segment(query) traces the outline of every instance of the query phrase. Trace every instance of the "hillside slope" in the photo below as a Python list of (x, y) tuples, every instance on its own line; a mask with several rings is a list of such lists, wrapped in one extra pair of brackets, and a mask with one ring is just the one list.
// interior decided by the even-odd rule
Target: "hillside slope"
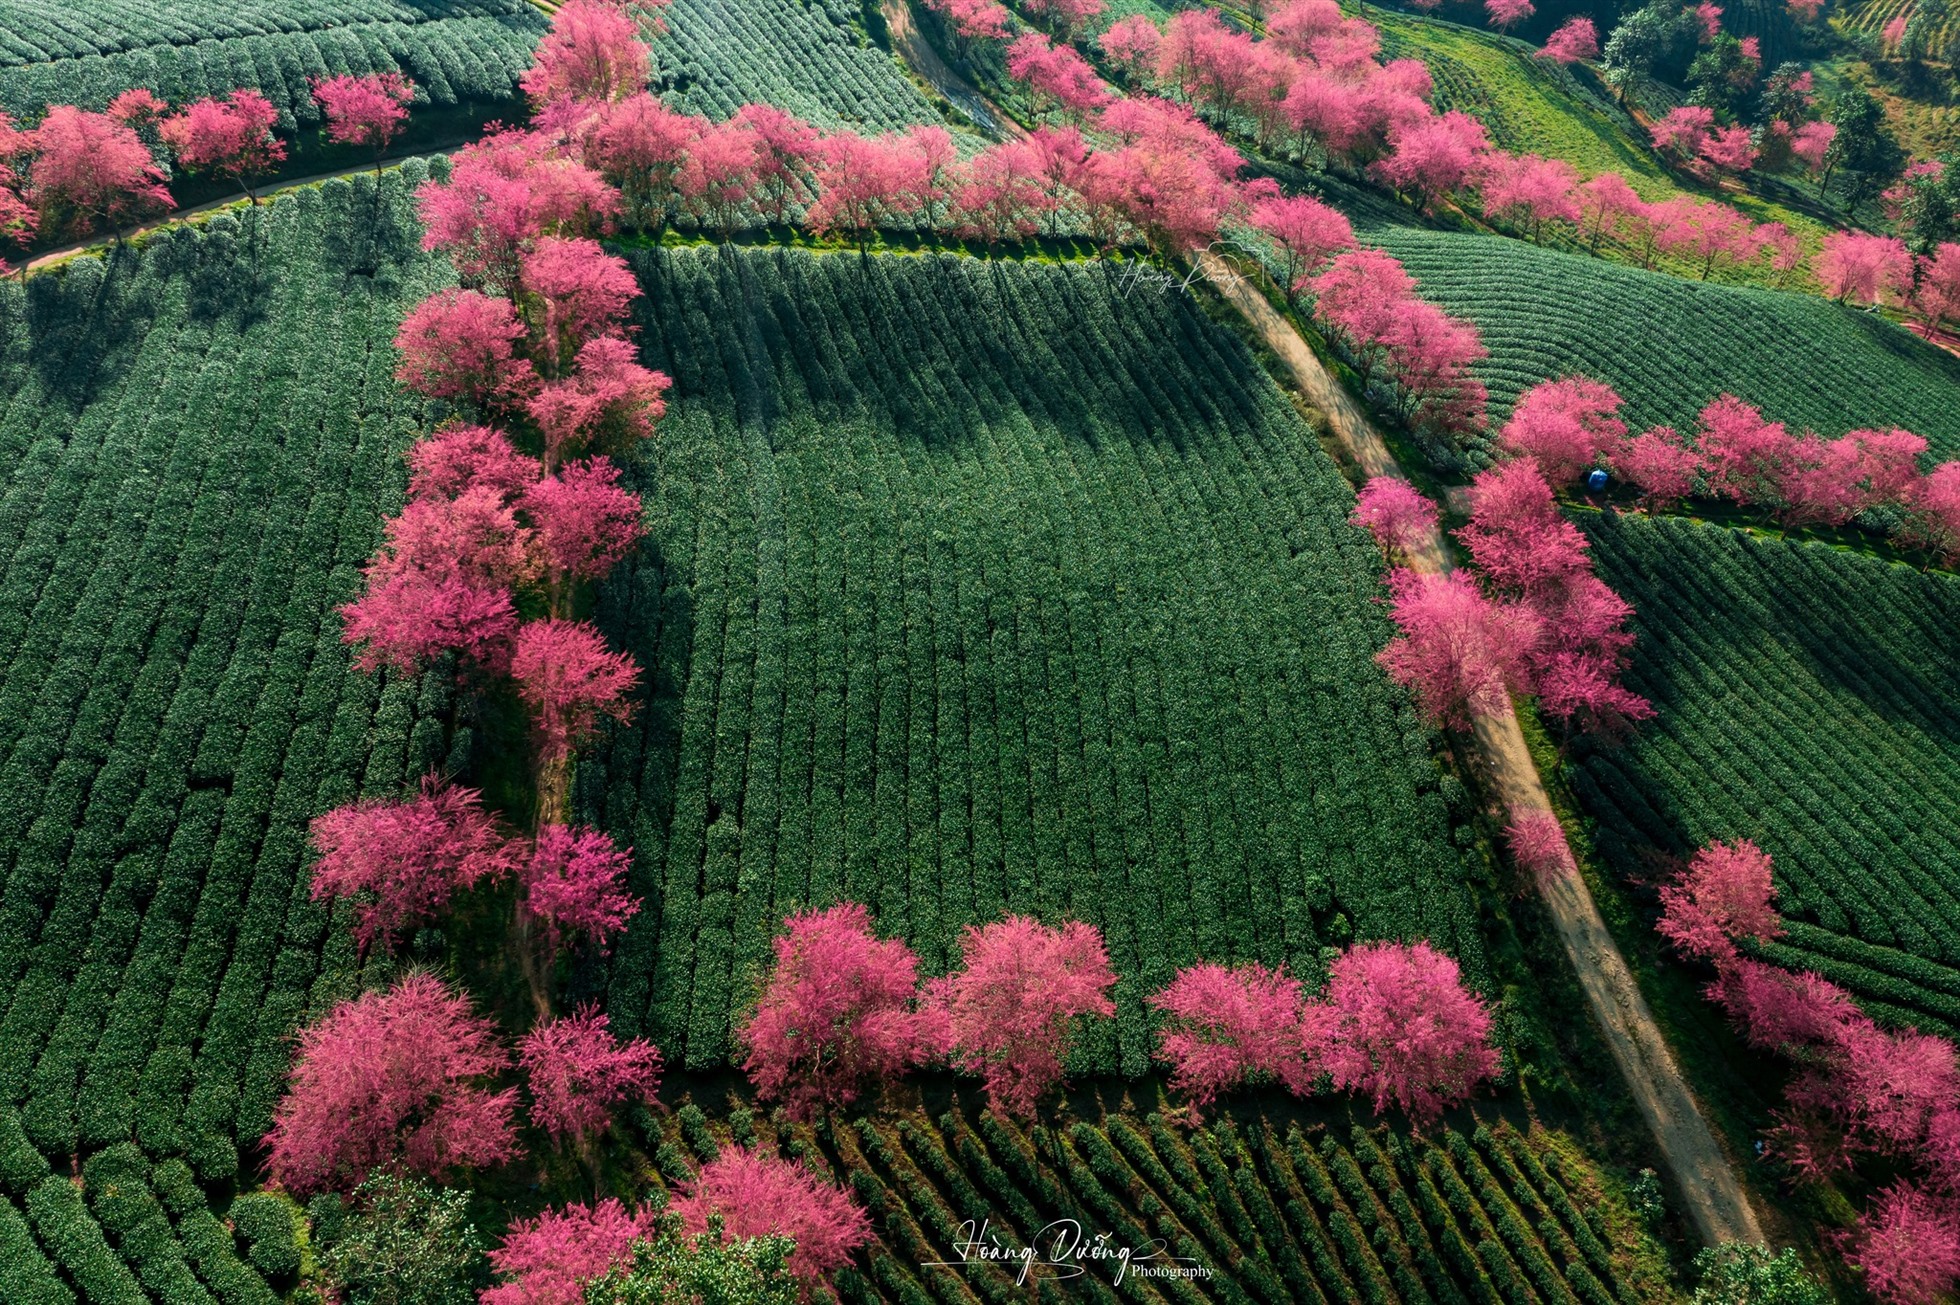
[(1772, 418), (1834, 436), (1855, 428), (1901, 425), (1926, 437), (1936, 458), (1960, 457), (1960, 361), (1883, 319), (1809, 295), (1718, 286), (1539, 248), (1504, 238), (1379, 225), (1363, 234), (1401, 259), (1428, 298), (1476, 323), (1491, 357), (1478, 370), (1490, 389), (1493, 421), (1501, 424), (1520, 391), (1542, 380), (1577, 372), (1609, 382), (1627, 399), (1626, 419), (1635, 425), (1665, 424), (1692, 431), (1699, 408), (1725, 390), (1758, 405)]

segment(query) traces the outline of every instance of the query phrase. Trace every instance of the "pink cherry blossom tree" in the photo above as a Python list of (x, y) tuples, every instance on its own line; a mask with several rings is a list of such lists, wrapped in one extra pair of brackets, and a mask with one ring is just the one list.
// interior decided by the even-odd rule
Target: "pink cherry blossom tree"
[(619, 188), (624, 218), (634, 227), (660, 229), (668, 222), (678, 189), (678, 179), (694, 141), (708, 128), (705, 120), (676, 112), (650, 93), (640, 92), (599, 108), (584, 142), (587, 161), (610, 183)]
[(1722, 966), (1735, 959), (1737, 941), (1768, 941), (1784, 933), (1776, 907), (1771, 858), (1749, 839), (1738, 839), (1732, 843), (1714, 842), (1699, 850), (1684, 870), (1659, 890), (1663, 913), (1656, 930), (1684, 954)]
[(553, 13), (551, 29), (537, 46), (531, 67), (520, 77), (520, 85), (536, 109), (542, 109), (558, 101), (616, 102), (646, 89), (650, 74), (650, 52), (640, 38), (642, 21), (633, 8), (600, 0), (567, 0)]
[(1485, 0), (1485, 8), (1490, 26), (1505, 31), (1534, 15), (1536, 9), (1530, 0)]
[(906, 194), (915, 164), (902, 136), (891, 135), (869, 138), (846, 131), (825, 136), (815, 170), (817, 194), (805, 218), (818, 234), (847, 232), (862, 250), (874, 229), (883, 221), (909, 212)]
[(1960, 1281), (1960, 1218), (1950, 1204), (1908, 1184), (1898, 1184), (1883, 1191), (1859, 1219), (1851, 1261), (1863, 1273), (1868, 1290), (1887, 1305), (1931, 1305), (1947, 1297)]
[(559, 1143), (568, 1140), (581, 1145), (610, 1127), (614, 1108), (634, 1101), (653, 1103), (661, 1076), (662, 1058), (654, 1045), (640, 1038), (622, 1042), (609, 1029), (609, 1017), (589, 1003), (568, 1016), (548, 1019), (534, 1026), (518, 1044), (518, 1058), (530, 1090), (532, 1121)]
[(1368, 529), (1384, 552), (1398, 551), (1406, 556), (1424, 547), (1435, 534), (1439, 513), (1436, 504), (1399, 476), (1377, 475), (1369, 480), (1358, 495), (1350, 522)]
[(1616, 416), (1624, 401), (1610, 386), (1583, 376), (1572, 376), (1538, 383), (1521, 394), (1499, 436), (1505, 449), (1534, 458), (1547, 479), (1556, 484), (1569, 484), (1588, 469), (1603, 462), (1626, 434), (1626, 425)]
[(206, 172), (234, 179), (255, 206), (259, 201), (252, 181), (273, 172), (288, 154), (285, 145), (272, 133), (278, 113), (262, 93), (250, 88), (237, 90), (224, 100), (208, 98), (197, 101), (158, 124), (159, 137), (172, 148), (179, 166), (190, 172)]
[(1024, 240), (1038, 233), (1041, 216), (1060, 207), (1060, 199), (1044, 184), (1042, 152), (1035, 143), (1016, 139), (996, 145), (975, 156), (967, 168), (965, 180), (952, 195), (951, 213), (958, 231), (993, 245), (1009, 240)]
[(1254, 205), (1247, 216), (1247, 224), (1270, 239), (1282, 262), (1278, 281), (1289, 300), (1326, 266), (1332, 256), (1355, 245), (1352, 227), (1345, 215), (1311, 196), (1271, 197)]
[(702, 1167), (695, 1179), (679, 1183), (669, 1208), (679, 1217), (684, 1234), (694, 1236), (708, 1231), (710, 1216), (722, 1216), (722, 1237), (736, 1239), (764, 1236), (785, 1236), (796, 1244), (787, 1266), (808, 1294), (821, 1291), (827, 1274), (849, 1263), (855, 1250), (872, 1239), (872, 1226), (863, 1209), (844, 1190), (823, 1181), (801, 1165), (750, 1149), (730, 1147)]
[(1156, 24), (1145, 14), (1133, 14), (1118, 20), (1102, 33), (1097, 42), (1103, 54), (1132, 82), (1140, 82), (1146, 79), (1154, 66), (1163, 35)]
[(1621, 220), (1644, 209), (1645, 204), (1622, 175), (1616, 172), (1603, 172), (1588, 179), (1577, 187), (1574, 197), (1580, 212), (1580, 225), (1587, 235), (1589, 248), (1596, 250), (1602, 236), (1616, 229)]
[(1599, 45), (1597, 29), (1591, 18), (1574, 17), (1558, 28), (1535, 55), (1539, 58), (1549, 59), (1561, 64), (1569, 64), (1593, 60), (1599, 56)]
[(1576, 872), (1576, 865), (1562, 825), (1555, 813), (1546, 809), (1514, 809), (1513, 818), (1504, 831), (1513, 859), (1540, 887), (1547, 887)]
[(1314, 315), (1319, 324), (1345, 346), (1365, 385), (1385, 348), (1394, 305), (1413, 296), (1415, 284), (1398, 261), (1384, 251), (1365, 247), (1338, 254), (1326, 270), (1308, 281), (1315, 297)]
[(1797, 1055), (1809, 1049), (1839, 1045), (1850, 1029), (1866, 1019), (1848, 993), (1811, 972), (1792, 972), (1738, 954), (1726, 962), (1710, 991), (1752, 1047)]
[(778, 225), (787, 221), (792, 205), (806, 203), (811, 196), (810, 171), (821, 144), (821, 135), (814, 126), (772, 105), (751, 102), (739, 108), (732, 121), (752, 138), (751, 163), (754, 196), (769, 219)]
[(1483, 124), (1462, 111), (1453, 110), (1412, 123), (1392, 134), (1393, 151), (1375, 165), (1377, 175), (1427, 208), (1452, 195), (1468, 178), (1479, 156), (1489, 147)]
[(395, 378), (407, 387), (428, 397), (458, 400), (478, 413), (524, 396), (535, 388), (536, 377), (530, 361), (516, 352), (527, 331), (508, 300), (471, 291), (450, 289), (435, 293), (404, 316), (394, 341), (399, 357)]
[(1905, 293), (1912, 285), (1912, 260), (1901, 239), (1851, 231), (1835, 231), (1826, 236), (1813, 268), (1826, 295), (1840, 302), (1851, 301), (1873, 305)]
[(424, 225), (423, 248), (447, 252), (467, 286), (489, 286), (504, 294), (518, 290), (525, 256), (543, 236), (579, 237), (603, 229), (620, 209), (620, 195), (598, 173), (570, 155), (558, 139), (539, 133), (502, 130), (489, 134), (454, 154), (447, 180), (427, 182), (417, 190), (418, 209)]
[(585, 460), (569, 462), (525, 488), (523, 506), (534, 524), (543, 558), (551, 613), (560, 618), (569, 615), (573, 587), (577, 582), (600, 578), (629, 553), (642, 534), (640, 497), (619, 486), (619, 470), (610, 459), (602, 455)]
[(1665, 509), (1690, 494), (1699, 463), (1699, 454), (1671, 427), (1655, 427), (1627, 440), (1613, 458), (1614, 469), (1640, 491), (1643, 503), (1655, 510)]
[(1702, 470), (1711, 490), (1745, 507), (1777, 503), (1786, 468), (1795, 452), (1795, 441), (1782, 423), (1766, 421), (1758, 409), (1724, 393), (1702, 410), (1697, 444), (1702, 458)]
[(1483, 199), (1486, 217), (1529, 225), (1531, 239), (1538, 240), (1546, 222), (1580, 223), (1582, 212), (1577, 194), (1578, 178), (1576, 171), (1566, 162), (1530, 154), (1512, 155), (1493, 150), (1479, 157), (1473, 174)]
[(1828, 152), (1837, 132), (1837, 125), (1823, 120), (1816, 120), (1799, 125), (1794, 131), (1790, 145), (1791, 153), (1803, 162), (1811, 172), (1822, 172), (1826, 165)]
[(169, 104), (148, 87), (136, 87), (118, 93), (109, 103), (105, 111), (107, 116), (118, 122), (136, 129), (153, 128), (169, 114)]
[(655, 422), (665, 413), (665, 395), (672, 383), (668, 376), (640, 365), (634, 345), (619, 336), (599, 336), (580, 346), (571, 376), (542, 385), (526, 402), (525, 411), (537, 429), (547, 470), (583, 451), (626, 451), (652, 435)]
[(1756, 256), (1760, 247), (1754, 224), (1736, 209), (1716, 202), (1696, 202), (1683, 199), (1653, 206), (1651, 210), (1660, 220), (1657, 240), (1662, 251), (1700, 264), (1700, 279), (1707, 280), (1717, 267), (1744, 262)]
[(127, 223), (170, 209), (172, 202), (162, 173), (135, 131), (105, 114), (90, 113), (65, 105), (56, 105), (26, 137), (33, 154), (23, 199), (35, 209), (42, 231), (62, 230), (82, 236), (102, 224), (114, 231), (119, 241)]
[(1939, 334), (1950, 320), (1960, 317), (1960, 244), (1942, 241), (1931, 255), (1921, 256), (1916, 262), (1916, 282), (1908, 307), (1930, 336)]
[(1907, 547), (1924, 550), (1933, 558), (1951, 566), (1960, 560), (1960, 462), (1949, 461), (1938, 465), (1916, 484), (1909, 498), (1906, 519), (1898, 534), (1899, 541)]
[(1699, 147), (1699, 158), (1717, 176), (1744, 173), (1756, 162), (1757, 152), (1750, 129), (1743, 125), (1737, 124), (1712, 130)]
[(1681, 105), (1671, 110), (1649, 130), (1654, 147), (1684, 160), (1698, 157), (1715, 125), (1713, 109), (1698, 105)]
[(1779, 514), (1785, 526), (1843, 525), (1867, 506), (1863, 485), (1865, 470), (1856, 438), (1851, 435), (1827, 442), (1811, 431), (1794, 443), (1791, 457), (1783, 468), (1778, 493), (1783, 503)]
[(756, 1009), (740, 1031), (744, 1067), (762, 1100), (784, 1100), (795, 1118), (807, 1118), (821, 1109), (845, 1106), (930, 1058), (943, 1040), (933, 1015), (918, 1009), (918, 960), (904, 941), (877, 939), (866, 907), (845, 902), (825, 910), (796, 913), (785, 919), (785, 932), (775, 940), (775, 964), (764, 981)]
[(390, 143), (405, 129), (416, 85), (397, 71), (363, 75), (343, 74), (330, 77), (315, 77), (310, 80), (313, 97), (323, 111), (325, 136), (330, 142), (372, 150), (378, 179), (381, 162)]
[(1376, 658), (1392, 678), (1412, 693), (1425, 717), (1441, 728), (1468, 729), (1472, 716), (1494, 714), (1509, 704), (1508, 693), (1529, 688), (1524, 656), (1538, 635), (1536, 618), (1521, 608), (1491, 603), (1468, 574), (1461, 571), (1438, 575), (1397, 568), (1388, 577), (1393, 617), (1399, 633)]
[(1387, 942), (1354, 946), (1331, 963), (1325, 1000), (1308, 1008), (1306, 1027), (1317, 1069), (1329, 1074), (1338, 1090), (1359, 1092), (1371, 1098), (1378, 1114), (1392, 1106), (1408, 1115), (1419, 1128), (1429, 1125), (1446, 1109), (1470, 1097), (1480, 1083), (1498, 1074), (1499, 1058), (1489, 1039), (1493, 1020), (1481, 1000), (1463, 985), (1456, 962), (1424, 942), (1407, 945)]
[(1295, 1095), (1305, 1095), (1312, 1085), (1302, 1021), (1303, 1007), (1301, 984), (1286, 973), (1253, 962), (1234, 967), (1201, 963), (1180, 970), (1167, 987), (1148, 998), (1149, 1004), (1165, 1012), (1166, 1022), (1159, 1035), (1158, 1060), (1172, 1068), (1171, 1085), (1200, 1106), (1209, 1104), (1220, 1093), (1250, 1082), (1276, 1082)]
[(624, 881), (631, 867), (632, 849), (619, 849), (603, 831), (554, 823), (541, 826), (521, 873), (520, 923), (539, 925), (547, 961), (568, 934), (584, 935), (602, 951), (640, 909), (640, 901), (624, 890)]
[(1477, 474), (1469, 491), (1471, 510), (1469, 523), (1456, 532), (1484, 576), (1503, 595), (1542, 601), (1578, 575), (1589, 573), (1585, 538), (1558, 510), (1548, 482), (1532, 459), (1515, 459)]
[(1391, 306), (1382, 339), (1384, 354), (1381, 372), (1397, 415), (1414, 431), (1442, 435), (1473, 429), (1482, 425), (1486, 390), (1470, 369), (1488, 354), (1473, 323), (1452, 317), (1426, 300), (1407, 298)]
[(1051, 928), (1028, 916), (1010, 916), (1004, 920), (963, 931), (963, 968), (928, 984), (928, 1002), (944, 1021), (955, 1066), (966, 1072), (983, 1075), (990, 1104), (1009, 1113), (1026, 1115), (1060, 1079), (1074, 1029), (1083, 1017), (1112, 1017), (1116, 1008), (1107, 995), (1116, 982), (1098, 929), (1078, 920)]
[(1027, 86), (1032, 107), (1037, 114), (1057, 107), (1074, 119), (1110, 101), (1112, 95), (1087, 62), (1068, 45), (1056, 45), (1040, 34), (1030, 32), (1019, 38), (1008, 48), (1006, 66), (1009, 76)]
[(471, 1014), (467, 996), (451, 992), (437, 977), (417, 971), (387, 989), (343, 1002), (300, 1032), (287, 1092), (275, 1110), (273, 1128), (266, 1138), (268, 1176), (299, 1197), (327, 1189), (350, 1190), (374, 1170), (398, 1165), (439, 1179), (461, 1169), (498, 1164), (514, 1154), (514, 1090), (494, 1091), (483, 1082), (509, 1063), (490, 1022)]
[(609, 651), (600, 632), (588, 623), (554, 619), (526, 622), (517, 630), (510, 669), (520, 697), (531, 714), (540, 776), (541, 824), (562, 823), (562, 785), (553, 782), (553, 776), (567, 764), (573, 749), (593, 734), (602, 715), (622, 722), (630, 717), (633, 705), (626, 696), (637, 683), (639, 672), (629, 655)]
[(523, 302), (532, 331), (530, 354), (546, 377), (556, 378), (569, 368), (583, 346), (593, 338), (616, 334), (623, 325), (628, 303), (639, 294), (639, 284), (621, 257), (607, 253), (596, 241), (545, 236), (528, 251), (522, 261)]
[(399, 800), (367, 799), (329, 811), (310, 822), (311, 839), (321, 856), (312, 869), (311, 896), (316, 902), (344, 898), (357, 900), (355, 936), (364, 951), (377, 940), (390, 948), (404, 931), (439, 919), (456, 893), (505, 876), (515, 868), (518, 859), (494, 816), (483, 810), (477, 790), (444, 786), (433, 776), (425, 778), (419, 795)]
[(505, 1280), (481, 1294), (480, 1305), (585, 1305), (585, 1285), (631, 1259), (634, 1242), (654, 1233), (653, 1214), (643, 1209), (629, 1212), (616, 1198), (608, 1198), (593, 1206), (569, 1204), (561, 1210), (545, 1209), (536, 1218), (514, 1220), (498, 1247), (488, 1253), (491, 1265)]
[(1004, 38), (1009, 30), (1011, 16), (1007, 8), (996, 0), (928, 0), (928, 7), (938, 13), (951, 25), (958, 54), (962, 59), (967, 58), (974, 40)]

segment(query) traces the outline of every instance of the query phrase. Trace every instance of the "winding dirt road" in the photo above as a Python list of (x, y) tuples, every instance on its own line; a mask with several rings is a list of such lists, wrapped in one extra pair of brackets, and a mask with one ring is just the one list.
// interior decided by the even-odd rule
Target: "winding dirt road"
[[(1574, 873), (1545, 888), (1542, 894), (1617, 1064), (1652, 1132), (1696, 1227), (1709, 1245), (1728, 1240), (1763, 1242), (1761, 1227), (1729, 1160), (1709, 1128), (1623, 956), (1609, 932), (1583, 879)], [(1327, 369), (1298, 332), (1225, 258), (1206, 250), (1196, 257), (1208, 281), (1252, 323), (1289, 369), (1306, 398), (1326, 414), (1332, 431), (1368, 476), (1403, 474), (1366, 412)], [(1495, 792), (1512, 814), (1552, 809), (1513, 710), (1477, 720), (1474, 735)], [(1437, 529), (1409, 561), (1419, 571), (1439, 573), (1450, 567), (1448, 544)]]
[(908, 0), (882, 0), (881, 11), (896, 52), (905, 63), (984, 132), (998, 140), (1028, 134), (1021, 126), (946, 65), (916, 26)]

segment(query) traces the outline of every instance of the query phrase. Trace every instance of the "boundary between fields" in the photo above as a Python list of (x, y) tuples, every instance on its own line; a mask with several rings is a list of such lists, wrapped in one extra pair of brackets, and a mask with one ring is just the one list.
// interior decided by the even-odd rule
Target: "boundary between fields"
[[(1626, 961), (1607, 928), (1583, 877), (1573, 872), (1542, 888), (1542, 895), (1615, 1060), (1670, 1169), (1696, 1228), (1711, 1246), (1724, 1241), (1764, 1242), (1762, 1229), (1730, 1161), (1705, 1120)], [(1331, 431), (1367, 475), (1406, 478), (1368, 415), (1330, 372), (1291, 323), (1225, 259), (1208, 249), (1195, 256), (1207, 280), (1245, 317), (1293, 375), (1303, 395), (1326, 415)], [(1509, 813), (1553, 810), (1524, 738), (1515, 710), (1508, 705), (1501, 714), (1475, 718), (1474, 737), (1493, 790)], [(1441, 574), (1451, 568), (1450, 549), (1437, 526), (1408, 555), (1416, 571)]]

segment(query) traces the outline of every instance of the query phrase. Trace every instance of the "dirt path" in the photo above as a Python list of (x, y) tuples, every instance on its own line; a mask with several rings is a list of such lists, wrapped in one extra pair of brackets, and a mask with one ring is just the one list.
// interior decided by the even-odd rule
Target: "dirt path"
[[(1620, 1070), (1652, 1130), (1697, 1230), (1710, 1245), (1727, 1240), (1763, 1242), (1763, 1233), (1731, 1164), (1707, 1125), (1624, 958), (1610, 934), (1582, 877), (1570, 874), (1542, 894)], [(1333, 432), (1368, 476), (1402, 473), (1362, 406), (1343, 388), (1290, 323), (1221, 256), (1206, 250), (1197, 256), (1206, 278), (1252, 323), (1293, 374), (1303, 394), (1326, 415)], [(1477, 721), (1474, 738), (1498, 796), (1511, 812), (1549, 810), (1551, 805), (1513, 711)], [(1434, 531), (1411, 562), (1419, 571), (1440, 572), (1449, 568), (1448, 547), (1440, 531)]]
[(982, 130), (996, 139), (1026, 136), (1025, 130), (944, 63), (914, 23), (909, 0), (881, 0), (881, 12), (897, 53), (910, 68), (932, 85), (937, 92), (961, 111)]
[[(125, 234), (125, 239), (134, 239), (185, 219), (238, 204), (244, 196), (230, 196), (201, 204), (173, 210), (158, 220), (136, 228)], [(92, 238), (59, 246), (35, 256), (22, 267), (26, 273), (33, 273), (58, 263), (76, 254), (105, 247), (113, 243), (113, 239)], [(375, 171), (372, 162), (356, 166), (282, 181), (273, 189), (262, 191), (260, 197), (262, 202), (281, 194), (336, 178), (367, 174)], [(451, 154), (465, 142), (458, 141), (451, 145), (417, 154), (386, 160), (381, 164), (384, 170), (396, 168), (413, 158), (428, 158)]]

